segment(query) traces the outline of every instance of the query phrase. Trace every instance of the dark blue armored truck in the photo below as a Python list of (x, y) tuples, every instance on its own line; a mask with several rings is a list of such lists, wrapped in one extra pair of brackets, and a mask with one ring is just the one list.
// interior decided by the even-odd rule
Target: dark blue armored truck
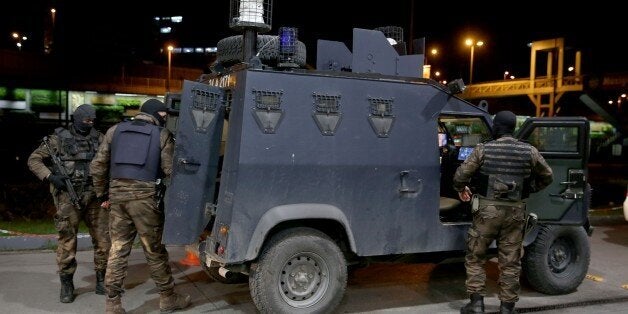
[[(299, 66), (268, 65), (262, 57), (220, 68), (218, 72), (195, 81), (186, 81), (175, 109), (178, 115), (173, 177), (166, 193), (165, 244), (198, 244), (203, 269), (213, 278), (224, 283), (249, 281), (252, 298), (260, 311), (276, 313), (329, 312), (342, 300), (349, 266), (413, 256), (419, 261), (436, 261), (463, 254), (471, 218), (469, 204), (460, 202), (451, 182), (455, 170), (477, 144), (491, 139), (491, 117), (486, 107), (472, 104), (454, 95), (464, 87), (458, 82), (447, 86), (421, 77), (422, 55), (399, 55), (380, 31), (354, 29), (353, 52), (340, 42), (322, 41), (317, 44), (317, 70), (306, 70)], [(534, 144), (554, 169), (554, 183), (528, 200), (527, 212), (536, 214), (539, 222), (526, 234), (524, 274), (535, 289), (546, 294), (561, 294), (575, 290), (585, 277), (589, 265), (588, 209), (591, 190), (587, 183), (588, 123), (585, 118), (531, 118), (518, 128), (517, 136)]]

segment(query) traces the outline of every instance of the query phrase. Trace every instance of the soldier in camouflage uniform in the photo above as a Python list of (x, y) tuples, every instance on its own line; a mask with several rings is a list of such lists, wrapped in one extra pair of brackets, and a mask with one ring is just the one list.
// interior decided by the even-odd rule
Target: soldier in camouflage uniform
[(467, 249), (465, 264), (467, 275), (466, 285), (471, 301), (461, 309), (461, 313), (484, 313), (484, 301), (486, 276), (484, 267), (487, 259), (486, 254), (490, 244), (495, 240), (498, 248), (499, 282), (500, 313), (516, 313), (514, 306), (517, 301), (520, 288), (521, 256), (526, 214), (523, 200), (532, 192), (538, 192), (550, 184), (553, 179), (552, 170), (535, 147), (512, 137), (516, 122), (516, 117), (510, 110), (497, 113), (493, 121), (493, 132), (496, 139), (487, 143), (477, 145), (472, 153), (455, 172), (454, 179), (454, 187), (458, 192), (461, 200), (470, 201), (472, 197), (468, 184), (475, 173), (479, 170), (481, 187), (473, 197), (473, 223), (468, 232)]
[(169, 312), (187, 307), (190, 302), (190, 296), (174, 293), (174, 282), (169, 264), (169, 257), (166, 248), (162, 243), (162, 236), (164, 221), (164, 211), (159, 205), (156, 180), (168, 180), (171, 173), (174, 145), (172, 134), (164, 127), (167, 109), (163, 103), (152, 98), (143, 104), (138, 115), (131, 121), (125, 121), (113, 126), (106, 132), (105, 139), (91, 165), (95, 189), (98, 196), (109, 194), (110, 208), (110, 226), (112, 245), (105, 281), (107, 292), (106, 313), (125, 313), (121, 301), (121, 297), (128, 264), (128, 257), (131, 251), (134, 238), (138, 235), (149, 267), (151, 276), (160, 291), (160, 311)]
[(108, 212), (101, 208), (93, 189), (91, 176), (89, 170), (89, 165), (103, 139), (103, 134), (93, 128), (93, 122), (96, 117), (94, 108), (90, 105), (85, 104), (78, 107), (73, 114), (73, 124), (68, 128), (58, 127), (49, 138), (50, 148), (60, 159), (64, 168), (70, 179), (79, 199), (80, 210), (73, 204), (67, 191), (66, 178), (59, 173), (52, 172), (44, 162), (52, 156), (43, 142), (30, 156), (28, 160), (29, 169), (41, 180), (46, 180), (50, 182), (50, 190), (57, 210), (54, 219), (58, 235), (57, 261), (61, 284), (60, 301), (64, 303), (71, 303), (74, 299), (73, 277), (77, 266), (76, 257), (78, 225), (81, 219), (85, 222), (91, 236), (94, 252), (94, 261), (97, 281), (95, 292), (99, 294), (104, 294), (104, 280), (110, 244), (108, 221)]

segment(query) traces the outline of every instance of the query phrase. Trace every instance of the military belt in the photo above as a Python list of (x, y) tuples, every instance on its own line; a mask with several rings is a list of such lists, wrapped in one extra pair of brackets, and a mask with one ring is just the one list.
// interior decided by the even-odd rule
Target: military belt
[(514, 201), (500, 200), (487, 198), (478, 195), (479, 202), (479, 206), (503, 206), (518, 207), (522, 208), (525, 207), (525, 203), (520, 201)]

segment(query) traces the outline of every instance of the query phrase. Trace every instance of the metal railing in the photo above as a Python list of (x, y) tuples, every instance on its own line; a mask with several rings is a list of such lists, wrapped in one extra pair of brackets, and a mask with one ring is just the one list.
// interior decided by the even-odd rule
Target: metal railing
[(556, 77), (539, 77), (532, 81), (528, 78), (503, 81), (497, 81), (468, 85), (461, 97), (466, 99), (494, 97), (512, 96), (556, 92), (583, 91), (583, 80), (582, 76), (565, 76), (560, 79)]

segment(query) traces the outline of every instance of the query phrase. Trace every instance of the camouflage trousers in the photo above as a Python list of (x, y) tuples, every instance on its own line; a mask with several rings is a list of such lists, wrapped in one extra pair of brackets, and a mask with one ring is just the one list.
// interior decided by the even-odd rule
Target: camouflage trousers
[(151, 277), (161, 292), (172, 290), (174, 286), (174, 281), (169, 263), (169, 257), (166, 248), (162, 243), (162, 234), (164, 222), (164, 212), (157, 208), (157, 203), (153, 197), (113, 203), (110, 209), (110, 228), (112, 245), (109, 257), (105, 279), (105, 286), (109, 297), (114, 297), (123, 293), (123, 287), (128, 265), (128, 258), (131, 252), (134, 239), (138, 234), (149, 269)]
[(94, 251), (94, 258), (95, 270), (105, 270), (107, 266), (107, 260), (111, 244), (109, 233), (109, 214), (107, 210), (101, 208), (95, 197), (94, 193), (89, 191), (80, 194), (82, 209), (77, 209), (71, 202), (68, 193), (62, 192), (53, 194), (53, 198), (57, 211), (54, 217), (55, 227), (58, 232), (58, 244), (56, 258), (58, 266), (58, 270), (60, 274), (73, 274), (76, 270), (77, 265), (76, 261), (77, 237), (80, 220), (84, 222), (88, 228), (91, 238)]
[(487, 259), (487, 251), (494, 239), (498, 247), (499, 290), (499, 299), (504, 302), (517, 302), (520, 289), (520, 281), (523, 233), (525, 222), (525, 205), (519, 202), (519, 206), (485, 205), (480, 202), (479, 210), (474, 214), (473, 223), (468, 231), (467, 248), (467, 253), (465, 257), (465, 264), (467, 277), (466, 286), (468, 294), (477, 293), (484, 296), (486, 292), (485, 287), (486, 276), (485, 265)]

